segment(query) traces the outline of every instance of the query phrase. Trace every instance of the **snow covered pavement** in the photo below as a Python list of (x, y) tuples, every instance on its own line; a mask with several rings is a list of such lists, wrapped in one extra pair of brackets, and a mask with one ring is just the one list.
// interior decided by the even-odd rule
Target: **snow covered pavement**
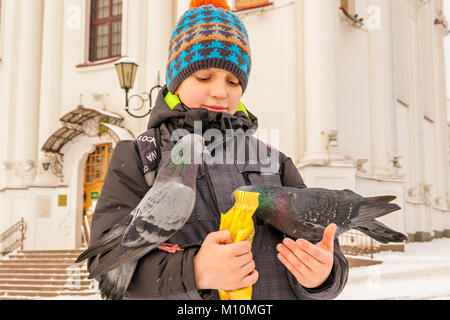
[(342, 293), (336, 300), (362, 300), (385, 299), (399, 299), (410, 300), (429, 299), (450, 300), (450, 239), (445, 239), (436, 239), (430, 242), (417, 242), (405, 244), (405, 252), (383, 252), (374, 255), (374, 259), (383, 261), (383, 264), (350, 269), (348, 282)]

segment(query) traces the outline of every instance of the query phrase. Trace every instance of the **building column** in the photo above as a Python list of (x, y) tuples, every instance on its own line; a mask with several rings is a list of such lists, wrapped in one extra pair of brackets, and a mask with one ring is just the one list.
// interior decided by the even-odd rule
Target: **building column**
[(37, 167), (39, 174), (35, 183), (42, 184), (53, 184), (57, 183), (57, 177), (52, 174), (50, 169), (44, 171), (41, 164), (46, 161), (45, 154), (41, 149), (46, 141), (59, 127), (60, 109), (61, 75), (61, 60), (62, 42), (63, 20), (63, 1), (57, 0), (44, 0), (44, 16), (42, 46), (42, 58), (41, 81), (40, 96), (39, 119), (39, 132), (38, 145), (39, 161)]
[(148, 31), (147, 42), (146, 81), (147, 87), (149, 89), (156, 85), (158, 71), (160, 74), (161, 85), (165, 83), (165, 77), (166, 67), (168, 60), (168, 56), (169, 44), (175, 22), (173, 21), (174, 15), (174, 8), (173, 1), (163, 0), (156, 0), (148, 2), (148, 10), (147, 19), (148, 23), (147, 28)]
[(392, 29), (390, 20), (392, 7), (390, 2), (382, 0), (369, 0), (368, 6), (373, 5), (379, 8), (381, 21), (378, 28), (369, 29), (368, 34), (369, 70), (370, 99), (371, 145), (371, 176), (382, 177), (392, 176), (389, 169), (389, 153), (388, 137), (392, 131), (391, 128), (391, 113), (388, 111), (394, 108), (393, 102), (392, 60), (391, 35)]
[(307, 187), (321, 187), (333, 189), (355, 189), (355, 165), (343, 159), (338, 150), (337, 97), (337, 66), (336, 47), (339, 11), (339, 1), (320, 0), (308, 1), (303, 1), (304, 29), (304, 54), (305, 122), (305, 153), (298, 167)]
[[(445, 55), (444, 40), (447, 36), (447, 31), (442, 24), (437, 25), (433, 24), (432, 36), (433, 40), (433, 50), (435, 86), (435, 108), (436, 112), (435, 117), (435, 157), (437, 164), (435, 172), (436, 186), (436, 193), (434, 201), (434, 206), (444, 209), (449, 209), (450, 200), (449, 195), (450, 190), (449, 177), (449, 143), (448, 126), (447, 103), (446, 87), (445, 60)], [(442, 1), (439, 1), (439, 9), (442, 9)]]
[(317, 164), (327, 164), (329, 160), (328, 146), (331, 130), (337, 129), (337, 117), (336, 106), (337, 102), (336, 47), (336, 32), (339, 12), (338, 1), (320, 0), (304, 1), (304, 16), (305, 84), (305, 102), (306, 150), (300, 165)]
[(15, 119), (14, 146), (14, 160), (16, 164), (17, 174), (15, 183), (24, 186), (32, 184), (36, 173), (37, 161), (38, 140), (39, 104), (40, 86), (41, 54), (43, 0), (22, 0), (20, 11), (20, 31), (18, 67), (18, 78), (16, 95), (17, 99)]
[(19, 1), (3, 1), (1, 10), (3, 15), (2, 26), (0, 31), (3, 36), (3, 44), (8, 44), (7, 46), (3, 45), (1, 59), (3, 60), (0, 64), (0, 107), (1, 111), (0, 124), (0, 135), (2, 139), (0, 146), (0, 189), (10, 185), (14, 174), (14, 159), (13, 148), (14, 128), (15, 102), (15, 90), (17, 83), (17, 74), (18, 58), (17, 58), (19, 38), (18, 25), (20, 6)]

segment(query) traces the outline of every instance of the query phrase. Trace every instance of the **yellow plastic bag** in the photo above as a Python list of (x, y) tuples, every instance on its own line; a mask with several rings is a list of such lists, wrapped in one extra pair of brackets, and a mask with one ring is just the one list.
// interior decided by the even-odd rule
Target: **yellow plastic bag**
[[(221, 214), (221, 221), (219, 231), (229, 230), (234, 241), (234, 243), (248, 240), (252, 242), (255, 232), (252, 216), (258, 207), (259, 203), (258, 201), (259, 193), (240, 191), (235, 191), (234, 193), (236, 201), (233, 207), (225, 214)], [(252, 286), (249, 287), (231, 291), (225, 290), (219, 290), (219, 295), (221, 300), (251, 300), (252, 292)]]

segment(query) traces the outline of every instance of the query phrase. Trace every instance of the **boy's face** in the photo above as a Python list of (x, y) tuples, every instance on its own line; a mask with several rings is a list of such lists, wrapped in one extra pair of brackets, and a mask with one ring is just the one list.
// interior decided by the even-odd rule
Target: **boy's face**
[(175, 93), (179, 96), (181, 101), (189, 108), (203, 108), (215, 112), (225, 112), (231, 114), (235, 113), (239, 105), (242, 94), (242, 88), (238, 79), (231, 73), (223, 69), (213, 68), (208, 68), (197, 71), (183, 81)]

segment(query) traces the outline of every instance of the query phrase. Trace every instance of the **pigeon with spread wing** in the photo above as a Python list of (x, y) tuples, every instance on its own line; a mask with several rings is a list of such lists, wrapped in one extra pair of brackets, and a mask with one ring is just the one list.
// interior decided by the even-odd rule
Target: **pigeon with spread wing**
[(277, 186), (252, 185), (239, 187), (237, 190), (259, 193), (259, 206), (254, 215), (286, 234), (294, 238), (302, 238), (312, 242), (319, 242), (322, 238), (324, 229), (331, 223), (337, 224), (336, 237), (341, 234), (351, 229), (359, 230), (379, 242), (384, 243), (405, 241), (407, 237), (403, 234), (391, 229), (375, 219), (401, 209), (397, 204), (389, 203), (397, 197), (393, 196), (385, 196), (366, 198), (350, 190), (332, 190), (320, 188), (296, 188)]

